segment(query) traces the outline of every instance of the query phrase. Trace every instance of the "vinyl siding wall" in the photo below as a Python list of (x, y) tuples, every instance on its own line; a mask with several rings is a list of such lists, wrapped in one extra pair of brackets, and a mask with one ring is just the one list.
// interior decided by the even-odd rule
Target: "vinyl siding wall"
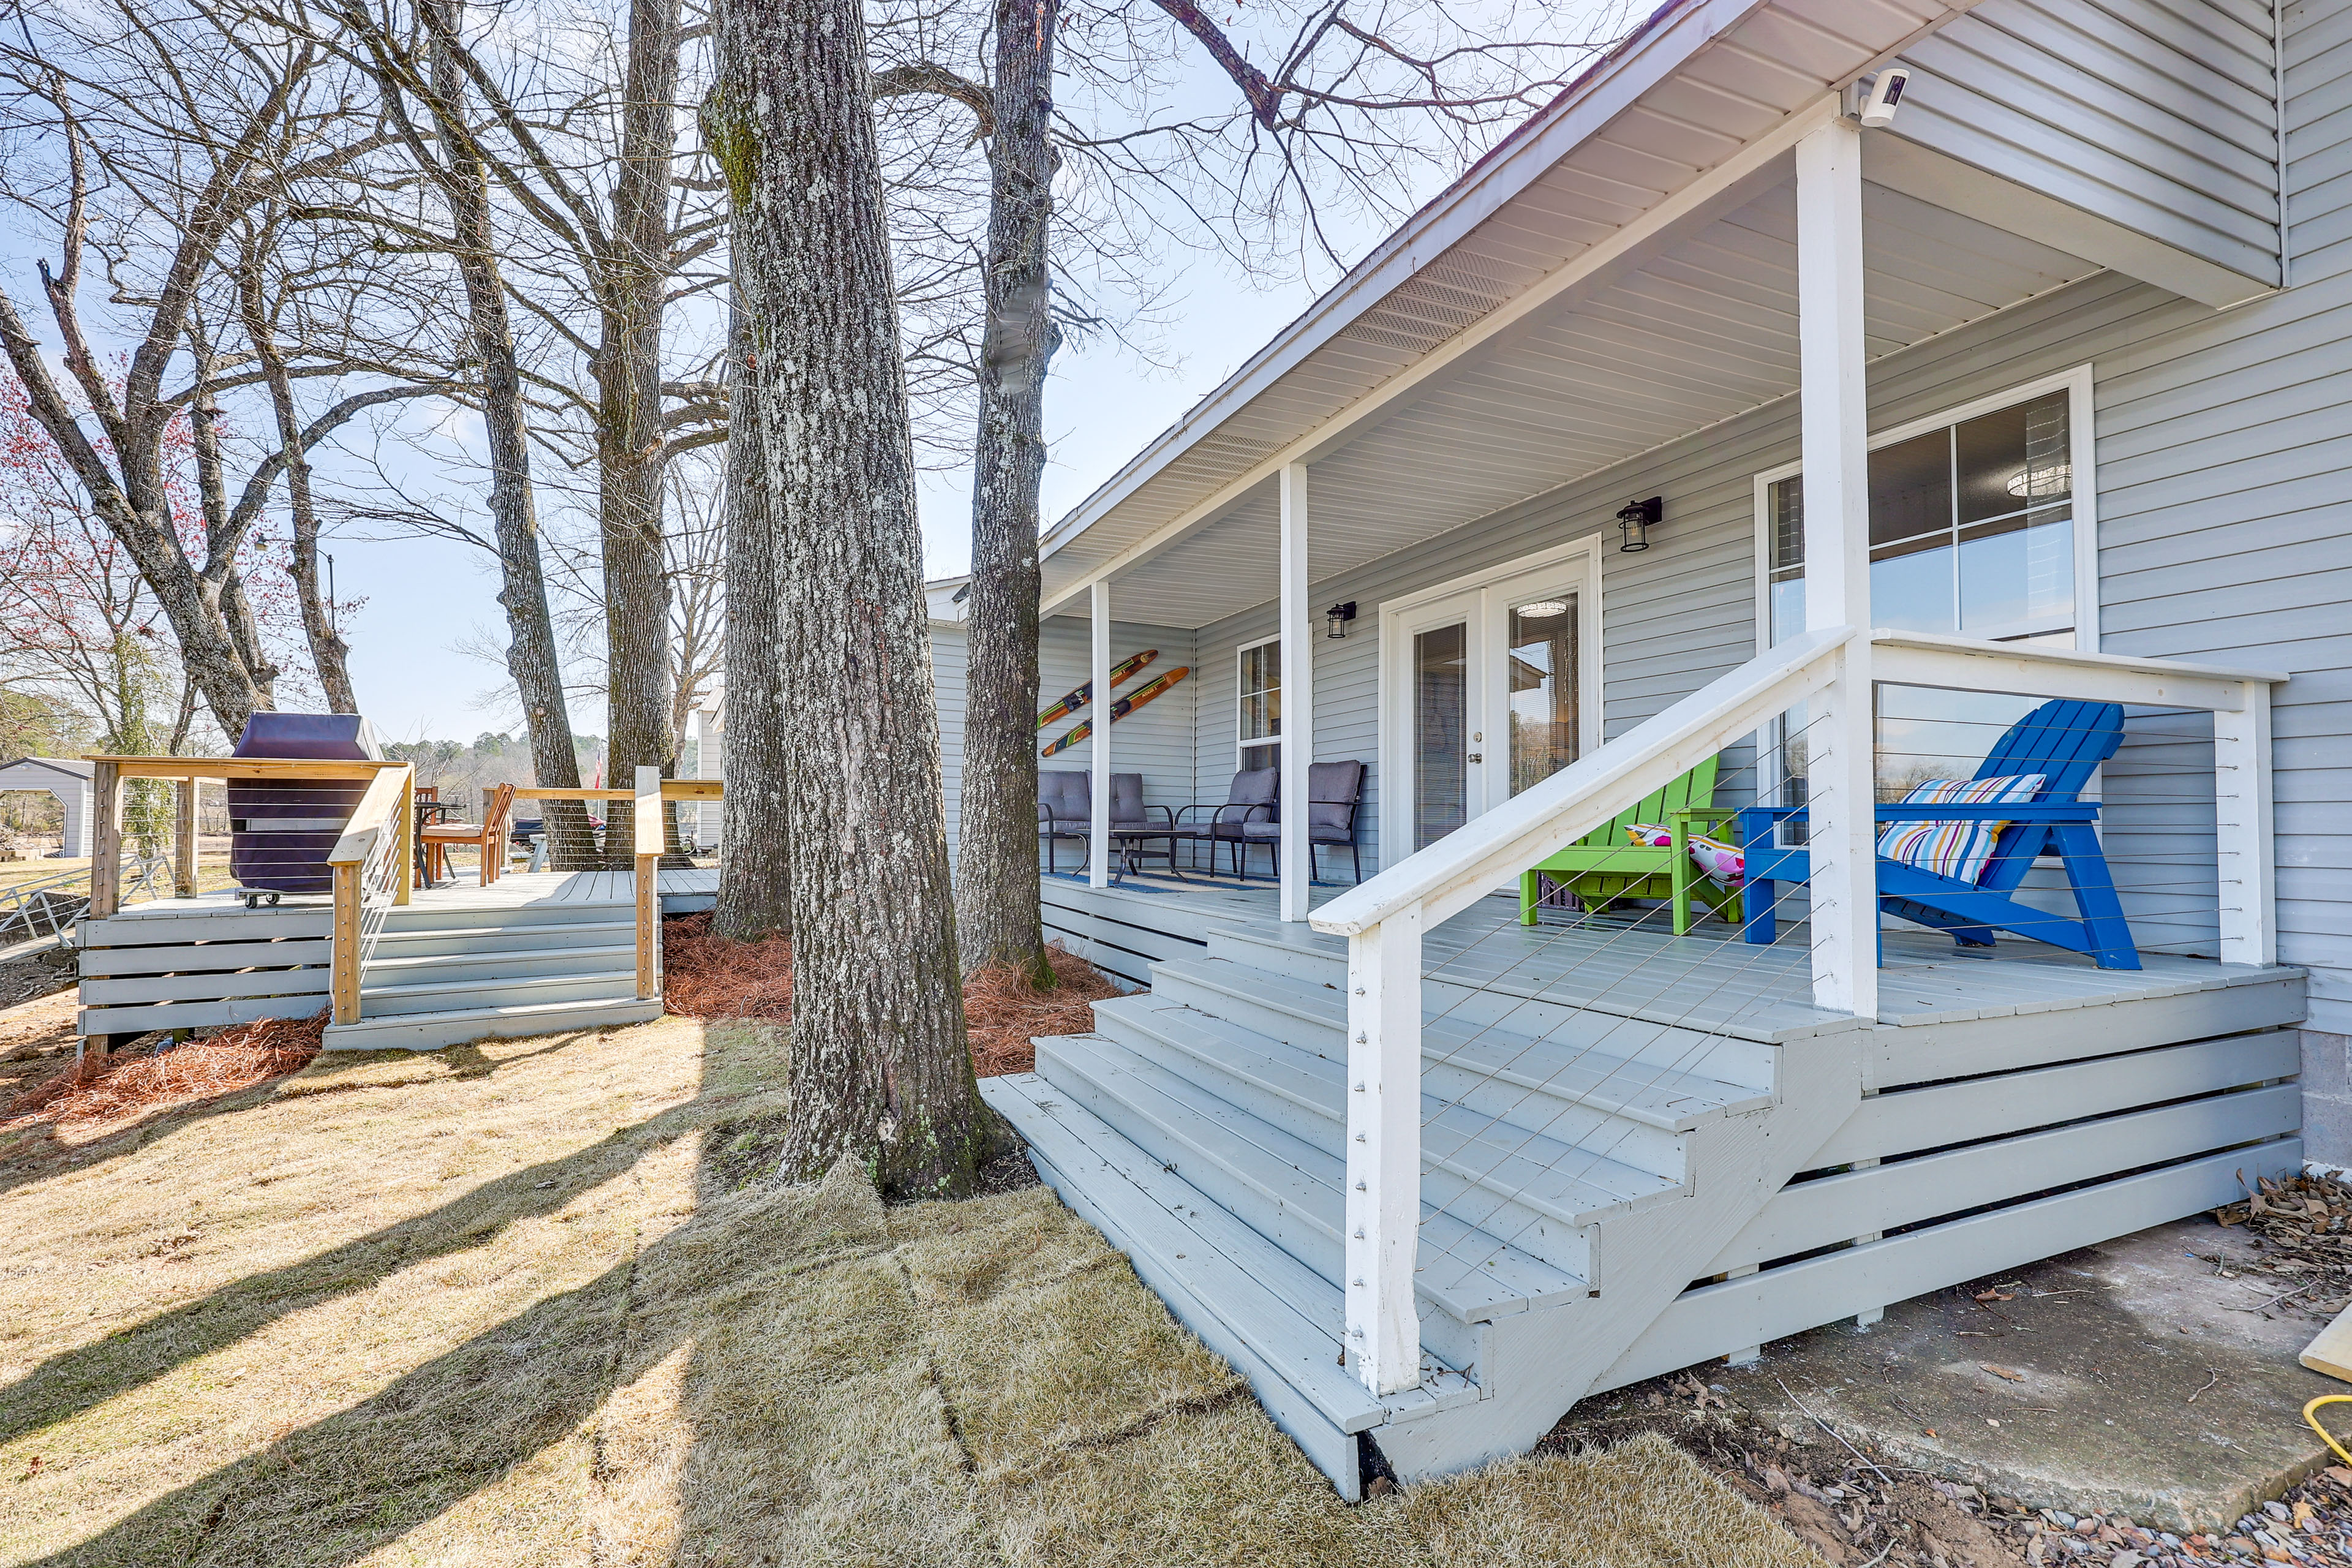
[(2271, 5), (2260, 0), (1986, 0), (1904, 51), (1901, 59), (1916, 75), (1891, 132), (2270, 285), (2278, 282), (2277, 110)]

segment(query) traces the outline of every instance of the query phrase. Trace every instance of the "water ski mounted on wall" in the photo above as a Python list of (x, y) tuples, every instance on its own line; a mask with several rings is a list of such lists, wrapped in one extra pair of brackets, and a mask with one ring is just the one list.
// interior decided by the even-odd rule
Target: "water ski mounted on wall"
[[(1090, 679), (1039, 714), (1036, 726), (1040, 730), (1086, 706), (1092, 699), (1092, 682)], [(1116, 666), (1111, 671), (1110, 679), (1113, 688), (1156, 659), (1158, 649), (1148, 649), (1131, 656)]]
[[(1178, 667), (1137, 688), (1128, 695), (1114, 700), (1110, 706), (1111, 721), (1115, 722), (1171, 689), (1187, 676), (1190, 667)], [(1041, 753), (1041, 759), (1049, 758), (1087, 739), (1092, 734), (1093, 723), (1089, 719), (1045, 747)]]

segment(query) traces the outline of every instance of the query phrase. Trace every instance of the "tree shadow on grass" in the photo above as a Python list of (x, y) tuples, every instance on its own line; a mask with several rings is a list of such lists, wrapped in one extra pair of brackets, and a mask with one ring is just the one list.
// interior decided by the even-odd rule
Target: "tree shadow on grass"
[[(712, 1327), (712, 1306), (849, 1263), (895, 1286), (898, 1277), (871, 1190), (849, 1169), (822, 1188), (747, 1192), (706, 1206), (688, 1224), (584, 1284), (549, 1297), (400, 1377), (378, 1393), (150, 1502), (89, 1538), (27, 1564), (27, 1568), (144, 1568), (147, 1564), (265, 1563), (276, 1568), (338, 1568), (406, 1535), (567, 1443), (576, 1446), (580, 1482), (593, 1492), (602, 1477), (588, 1426), (615, 1392), (658, 1369)], [(902, 1361), (910, 1324), (904, 1314), (829, 1310), (814, 1301), (796, 1352), (838, 1380), (853, 1376), (862, 1363)], [(641, 1145), (657, 1135), (658, 1118), (562, 1165), (575, 1173), (621, 1142)], [(673, 1510), (669, 1530), (655, 1529), (652, 1559), (666, 1562), (678, 1544)], [(616, 1534), (630, 1533), (632, 1507), (624, 1500), (603, 1510)], [(553, 1164), (507, 1179), (528, 1185)], [(793, 1411), (774, 1410), (777, 1426), (791, 1427)]]
[[(366, 1234), (285, 1267), (244, 1278), (204, 1298), (159, 1313), (106, 1338), (52, 1357), (0, 1393), (0, 1443), (72, 1418), (110, 1399), (160, 1379), (182, 1365), (233, 1345), (291, 1314), (372, 1288), (407, 1268), (482, 1247), (515, 1225), (559, 1212), (584, 1191), (622, 1175), (655, 1148), (721, 1120), (744, 1098), (742, 1093), (707, 1087), (697, 1098), (625, 1128), (561, 1159), (542, 1162), (479, 1184), (441, 1207)], [(249, 1108), (268, 1098), (276, 1085), (266, 1085), (218, 1103), (207, 1114)]]

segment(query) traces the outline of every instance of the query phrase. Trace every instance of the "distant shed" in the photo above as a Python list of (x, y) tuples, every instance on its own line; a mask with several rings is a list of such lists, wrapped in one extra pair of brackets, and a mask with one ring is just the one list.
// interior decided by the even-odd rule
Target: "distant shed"
[(93, 764), (86, 760), (27, 757), (0, 763), (0, 791), (42, 791), (54, 795), (64, 807), (64, 856), (85, 858), (91, 854)]

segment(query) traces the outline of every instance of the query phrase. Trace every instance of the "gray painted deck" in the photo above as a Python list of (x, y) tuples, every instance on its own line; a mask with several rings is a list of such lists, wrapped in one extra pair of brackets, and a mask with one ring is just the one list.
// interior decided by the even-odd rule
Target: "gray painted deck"
[(1275, 919), (1272, 888), (1142, 877), (1106, 890), (1061, 878), (1043, 881), (1048, 925), (1075, 949), (1119, 963), (1150, 991), (1097, 1005), (1093, 1034), (1039, 1042), (1037, 1073), (983, 1086), (1025, 1136), (1042, 1175), (1118, 1244), (1180, 1316), (1249, 1375), (1269, 1409), (1344, 1491), (1355, 1489), (1361, 1433), (1406, 1477), (1441, 1473), (1527, 1447), (1583, 1395), (2229, 1199), (2241, 1173), (2299, 1165), (2296, 1024), (2305, 1012), (2301, 971), (2150, 955), (2140, 973), (2101, 971), (2074, 956), (2012, 940), (1981, 958), (1927, 932), (1889, 931), (1880, 1016), (1863, 1021), (1811, 1006), (1801, 925), (1759, 948), (1717, 926), (1683, 939), (1623, 925), (1519, 926), (1515, 900), (1490, 898), (1431, 932), (1425, 944), (1423, 1220), (1418, 1276), (1425, 1387), (1380, 1401), (1342, 1375), (1345, 943)]

